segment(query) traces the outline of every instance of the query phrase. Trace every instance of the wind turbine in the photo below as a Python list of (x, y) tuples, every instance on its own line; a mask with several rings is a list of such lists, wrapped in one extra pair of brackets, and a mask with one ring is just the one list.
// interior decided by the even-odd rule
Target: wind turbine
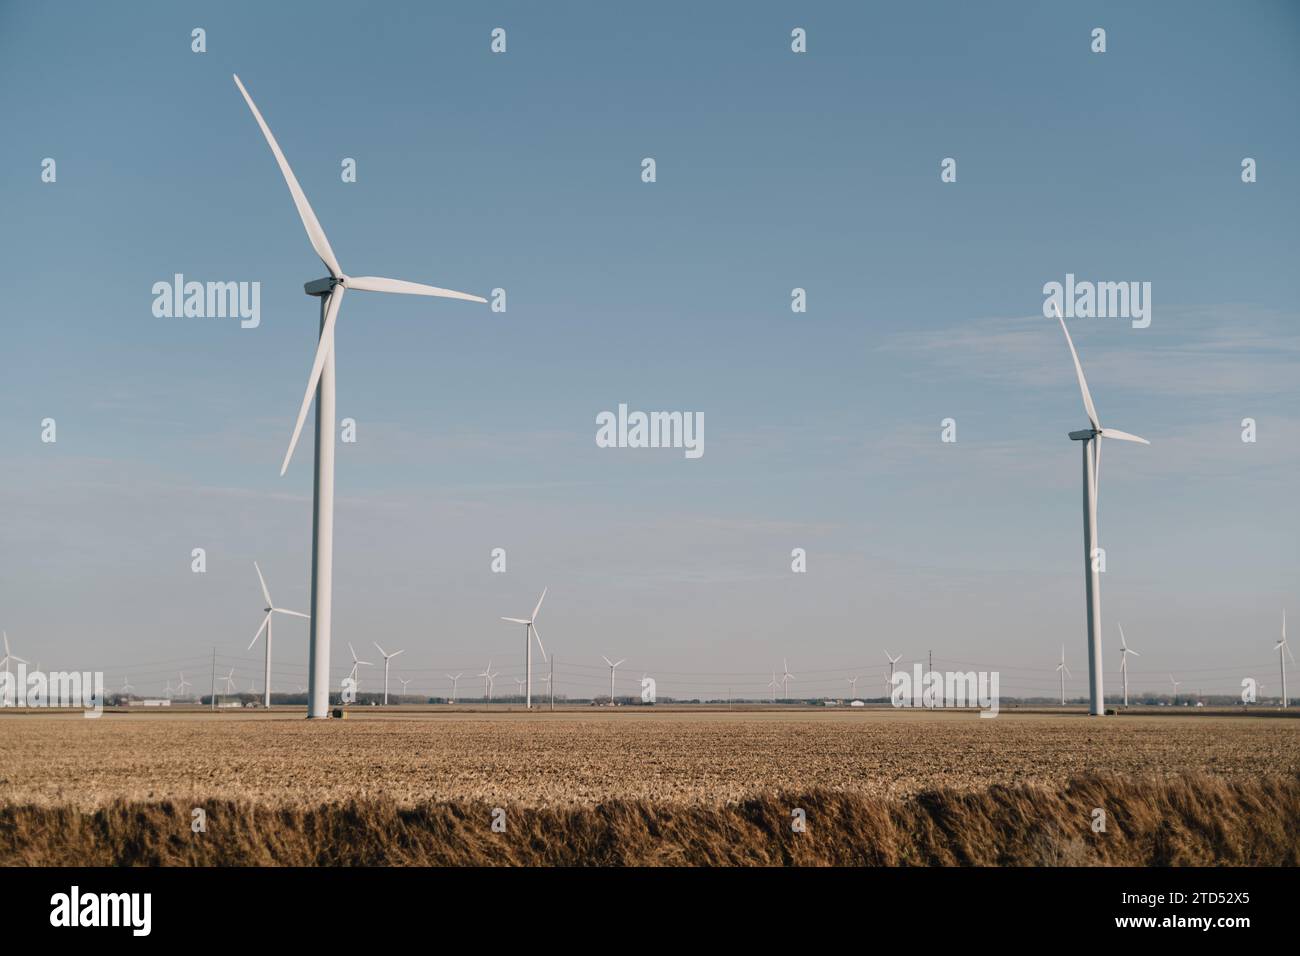
[(332, 595), (333, 519), (335, 428), (335, 375), (334, 330), (344, 292), (348, 289), (441, 297), (486, 303), (481, 297), (416, 283), (379, 277), (350, 277), (344, 273), (315, 214), (270, 129), (237, 74), (233, 79), (264, 135), (288, 187), (311, 244), (329, 272), (329, 276), (305, 284), (306, 294), (321, 297), (320, 334), (308, 383), (281, 471), (284, 476), (305, 421), (314, 392), (316, 396), (316, 448), (314, 478), (314, 513), (312, 567), (312, 616), (310, 644), (308, 718), (326, 718), (329, 712), (329, 671)]
[(788, 701), (788, 681), (796, 676), (788, 672), (788, 662), (783, 658), (782, 694), (784, 699)]
[(124, 680), (123, 685), (119, 693), (130, 697), (130, 692), (134, 690), (134, 686), (129, 684), (129, 676), (124, 676)]
[(1169, 678), (1173, 686), (1173, 704), (1176, 706), (1178, 698), (1178, 688), (1181, 683), (1173, 678), (1172, 674), (1170, 674)]
[(527, 683), (526, 700), (526, 706), (531, 709), (531, 680), (532, 674), (531, 637), (535, 637), (544, 662), (547, 660), (540, 636), (535, 625), (535, 621), (548, 589), (545, 587), (529, 619), (502, 617), (502, 620), (513, 623), (525, 625), (526, 629), (525, 637), (526, 665), (525, 679)]
[(522, 678), (515, 678), (514, 681), (517, 685), (517, 694), (522, 697), (524, 696), (524, 687), (526, 680)]
[(480, 672), (477, 676), (486, 677), (486, 689), (487, 699), (489, 703), (491, 702), (494, 683), (494, 679), (497, 674), (491, 671), (491, 660), (484, 672)]
[(771, 701), (774, 705), (776, 699), (775, 695), (776, 689), (779, 686), (779, 682), (776, 677), (775, 670), (772, 673), (772, 678), (768, 685), (771, 690)]
[(165, 682), (164, 692), (164, 696), (170, 699), (174, 692), (169, 679)]
[[(457, 686), (458, 680), (462, 673), (459, 673), (455, 675), (446, 674), (447, 678), (453, 681), (453, 691), (450, 703), (454, 704), (458, 695), (457, 694)], [(481, 674), (477, 676), (486, 676)], [(489, 670), (490, 668), (490, 662), (489, 664)]]
[(1071, 677), (1073, 676), (1065, 662), (1064, 645), (1061, 646), (1061, 659), (1056, 668), (1057, 672), (1061, 675), (1060, 679), (1061, 691), (1061, 706), (1065, 706), (1066, 702), (1065, 695), (1065, 679), (1067, 675)]
[(1121, 672), (1123, 680), (1123, 696), (1124, 706), (1128, 708), (1127, 656), (1131, 655), (1136, 656), (1141, 656), (1140, 653), (1135, 651), (1128, 647), (1122, 627), (1122, 625), (1118, 625), (1121, 638)]
[(1094, 553), (1097, 549), (1097, 505), (1102, 437), (1150, 445), (1147, 439), (1115, 429), (1105, 428), (1101, 425), (1076, 351), (1057, 302), (1057, 315), (1073, 360), (1086, 414), (1090, 423), (1090, 428), (1069, 433), (1070, 440), (1081, 441), (1083, 474), (1085, 585), (1089, 647), (1089, 675), (1090, 715), (1104, 715), (1101, 630), (1100, 569)]
[(234, 668), (232, 667), (229, 673), (226, 677), (219, 679), (226, 684), (226, 694), (228, 695), (233, 692), (235, 685), (233, 677)]
[(388, 654), (374, 641), (375, 646), (380, 652), (384, 659), (384, 684), (383, 703), (386, 707), (388, 701), (389, 663), (392, 658), (397, 656), (404, 652), (404, 649)]
[(892, 656), (885, 648), (885, 653), (890, 666), (889, 689), (886, 696), (891, 696), (894, 684), (893, 680), (895, 671), (895, 666), (901, 659), (902, 655)]
[(352, 658), (352, 668), (350, 672), (349, 677), (359, 682), (358, 677), (358, 669), (360, 665), (369, 666), (375, 666), (370, 662), (366, 662), (358, 658), (354, 649), (349, 641), (348, 645)]
[(602, 658), (609, 667), (611, 671), (610, 698), (610, 704), (611, 708), (615, 704), (614, 697), (615, 675), (616, 667), (624, 663), (626, 659), (621, 659), (616, 662), (612, 662), (606, 657), (602, 656)]
[(411, 682), (411, 679), (404, 679), (398, 678), (402, 686), (402, 696), (405, 697), (406, 695), (406, 689), (407, 685)]
[[(4, 656), (1, 662), (4, 666), (6, 675), (11, 675), (10, 662), (13, 661), (26, 665), (30, 665), (28, 661), (12, 654), (7, 636), (7, 632), (1, 632), (3, 636)], [(10, 676), (9, 681), (13, 680)]]
[(1286, 613), (1283, 609), (1281, 638), (1274, 649), (1278, 651), (1281, 670), (1281, 700), (1283, 709), (1288, 708), (1288, 698), (1286, 678), (1286, 657), (1290, 656), (1293, 664), (1295, 662), (1290, 650), (1286, 635)]
[(179, 695), (183, 697), (185, 696), (185, 687), (192, 686), (191, 682), (185, 680), (183, 672), (179, 672), (180, 679), (177, 688)]
[(306, 619), (311, 618), (307, 614), (277, 607), (273, 603), (258, 564), (255, 560), (254, 565), (266, 603), (265, 616), (262, 623), (248, 647), (250, 651), (265, 630), (266, 635), (264, 661), (265, 670), (264, 675), (264, 707), (270, 709), (271, 683), (272, 623), (273, 614), (280, 613)]
[(855, 676), (846, 680), (851, 684), (851, 699), (856, 697), (856, 684), (859, 679), (859, 676)]

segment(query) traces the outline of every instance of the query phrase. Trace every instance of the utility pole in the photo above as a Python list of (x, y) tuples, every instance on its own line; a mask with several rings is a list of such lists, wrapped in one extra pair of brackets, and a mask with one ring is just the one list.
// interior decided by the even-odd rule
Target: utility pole
[[(933, 672), (933, 662), (932, 649), (928, 653), (928, 667), (927, 678), (928, 674)], [(933, 706), (933, 696), (932, 701), (931, 706)]]
[(550, 711), (554, 712), (554, 655), (552, 655), (549, 662), (550, 666), (550, 677), (548, 682), (550, 701)]
[(215, 711), (215, 675), (216, 649), (214, 646), (212, 660), (211, 683), (210, 710)]

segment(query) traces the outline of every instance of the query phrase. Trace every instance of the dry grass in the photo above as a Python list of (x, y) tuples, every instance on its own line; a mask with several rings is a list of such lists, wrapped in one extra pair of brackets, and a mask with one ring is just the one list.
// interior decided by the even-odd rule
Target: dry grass
[[(491, 831), (491, 805), (467, 801), (401, 807), (388, 800), (277, 808), (242, 802), (206, 801), (207, 832), (193, 835), (189, 805), (117, 802), (94, 811), (29, 805), (0, 807), (0, 862), (16, 865), (839, 865), (1297, 865), (1300, 861), (1300, 779), (1271, 778), (1237, 782), (1204, 776), (1142, 781), (1090, 776), (1056, 789), (996, 786), (978, 793), (941, 789), (902, 800), (826, 791), (758, 796), (729, 806), (675, 806), (623, 800), (591, 806), (509, 810), (504, 834)], [(1090, 825), (1095, 806), (1107, 810), (1107, 832), (1094, 834)], [(807, 831), (795, 834), (789, 823), (795, 806), (807, 812)]]

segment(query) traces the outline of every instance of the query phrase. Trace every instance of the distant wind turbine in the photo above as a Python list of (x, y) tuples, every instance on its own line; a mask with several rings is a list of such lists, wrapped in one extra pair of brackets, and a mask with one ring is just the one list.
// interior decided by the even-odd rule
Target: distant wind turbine
[(317, 414), (312, 561), (312, 612), (310, 645), (308, 717), (325, 719), (329, 712), (329, 674), (332, 594), (335, 410), (335, 378), (334, 331), (342, 299), (347, 289), (420, 295), (487, 303), (482, 297), (411, 282), (371, 276), (354, 277), (344, 274), (323, 229), (272, 132), (238, 76), (232, 77), (269, 145), (287, 185), (312, 246), (328, 270), (330, 276), (305, 284), (306, 293), (321, 298), (320, 332), (308, 384), (281, 469), (282, 477), (291, 459), (315, 393)]
[(266, 636), (264, 648), (264, 707), (270, 709), (271, 679), (272, 629), (272, 619), (274, 614), (279, 613), (310, 620), (309, 615), (299, 612), (277, 607), (273, 604), (267, 585), (257, 562), (255, 560), (254, 565), (266, 604), (264, 619), (247, 649), (251, 650), (265, 630)]
[(788, 681), (795, 678), (795, 675), (791, 674), (788, 669), (788, 661), (783, 659), (782, 693), (783, 699), (788, 700)]
[(856, 684), (859, 679), (859, 676), (855, 676), (847, 679), (851, 686), (851, 698), (856, 698)]
[(370, 662), (366, 662), (359, 659), (353, 647), (349, 641), (348, 645), (352, 658), (352, 668), (349, 675), (359, 686), (358, 670), (359, 666), (375, 666)]
[(497, 674), (491, 671), (491, 660), (488, 665), (484, 672), (480, 672), (477, 676), (485, 677), (486, 681), (486, 689), (487, 699), (490, 704), (494, 685), (494, 679)]
[(772, 671), (772, 678), (768, 685), (771, 689), (771, 701), (774, 705), (776, 698), (776, 691), (779, 686), (779, 682), (777, 679), (775, 671)]
[(1173, 686), (1173, 702), (1176, 706), (1178, 699), (1178, 687), (1180, 686), (1181, 682), (1174, 679), (1170, 673), (1169, 678)]
[(1128, 695), (1127, 658), (1129, 655), (1138, 656), (1141, 654), (1128, 647), (1122, 627), (1122, 625), (1118, 625), (1121, 638), (1121, 671), (1123, 682), (1123, 699), (1125, 708), (1129, 706)]
[[(453, 682), (453, 690), (450, 703), (454, 704), (458, 695), (457, 692), (457, 686), (458, 680), (462, 673), (459, 673), (455, 675), (446, 674), (447, 678)], [(477, 676), (484, 676), (483, 673)], [(490, 662), (489, 664), (489, 670), (490, 668)]]
[(885, 653), (890, 666), (889, 687), (889, 694), (892, 694), (892, 690), (894, 685), (894, 680), (895, 666), (901, 659), (902, 655), (892, 656), (885, 648)]
[(10, 665), (11, 661), (27, 665), (31, 662), (12, 654), (7, 636), (7, 632), (0, 632), (3, 634), (4, 656), (2, 661), (6, 674), (11, 674)]
[(1095, 716), (1104, 715), (1101, 628), (1100, 569), (1095, 552), (1097, 548), (1097, 504), (1102, 437), (1150, 445), (1147, 440), (1132, 434), (1102, 426), (1088, 388), (1082, 367), (1058, 303), (1054, 300), (1057, 306), (1057, 315), (1071, 354), (1090, 428), (1069, 433), (1069, 439), (1081, 442), (1083, 480), (1085, 583), (1089, 656), (1089, 713)]
[(384, 659), (384, 681), (383, 704), (386, 706), (388, 702), (389, 666), (391, 659), (403, 653), (404, 649), (388, 654), (384, 650), (377, 642), (373, 642), (376, 647)]
[(177, 687), (177, 691), (181, 697), (185, 696), (185, 688), (193, 685), (192, 683), (187, 681), (184, 676), (183, 672), (179, 672), (179, 683)]
[(1284, 608), (1282, 616), (1282, 623), (1281, 638), (1273, 648), (1279, 652), (1281, 675), (1281, 705), (1283, 709), (1287, 708), (1289, 703), (1288, 699), (1286, 669), (1286, 658), (1290, 656), (1292, 663), (1296, 663), (1290, 650), (1286, 635), (1286, 613)]
[(1061, 646), (1061, 659), (1056, 668), (1060, 674), (1061, 698), (1061, 706), (1065, 706), (1066, 702), (1065, 693), (1065, 680), (1066, 676), (1073, 676), (1065, 662), (1064, 645)]
[(532, 658), (531, 654), (532, 638), (536, 639), (543, 661), (547, 660), (540, 636), (536, 628), (535, 621), (539, 613), (548, 589), (544, 588), (531, 616), (527, 619), (502, 617), (503, 621), (525, 625), (525, 679), (527, 686), (525, 697), (526, 706), (531, 709)]
[(610, 668), (610, 705), (613, 706), (615, 701), (614, 695), (615, 679), (615, 671), (617, 667), (624, 663), (626, 659), (621, 659), (616, 662), (609, 661), (609, 658), (602, 655), (602, 658)]

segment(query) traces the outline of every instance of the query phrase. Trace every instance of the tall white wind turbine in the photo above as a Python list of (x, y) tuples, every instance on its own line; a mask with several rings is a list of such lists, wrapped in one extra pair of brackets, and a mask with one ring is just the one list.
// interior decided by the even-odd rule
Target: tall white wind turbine
[(796, 676), (789, 672), (788, 667), (788, 661), (783, 658), (782, 693), (783, 699), (788, 701), (788, 681)]
[(411, 682), (411, 679), (403, 679), (399, 678), (399, 682), (401, 683), (402, 687), (402, 696), (404, 697), (406, 694), (407, 685)]
[(1281, 673), (1281, 705), (1284, 709), (1288, 707), (1288, 697), (1286, 671), (1286, 658), (1291, 657), (1292, 663), (1296, 663), (1290, 650), (1286, 635), (1286, 613), (1284, 608), (1282, 616), (1282, 622), (1281, 639), (1274, 645), (1279, 654)]
[[(446, 674), (445, 676), (453, 682), (453, 690), (451, 698), (449, 702), (454, 704), (458, 695), (457, 690), (458, 680), (462, 673), (459, 673), (455, 675)], [(477, 676), (486, 676), (481, 674)]]
[(177, 692), (181, 697), (185, 697), (185, 688), (193, 685), (192, 683), (187, 681), (184, 676), (183, 672), (179, 672), (179, 682), (177, 688)]
[(1067, 675), (1071, 677), (1073, 676), (1065, 662), (1064, 645), (1061, 646), (1061, 659), (1056, 668), (1057, 671), (1060, 675), (1061, 699), (1061, 706), (1065, 706), (1066, 702), (1065, 693), (1065, 679)]
[(271, 665), (272, 643), (272, 620), (274, 614), (279, 613), (301, 618), (309, 619), (309, 615), (299, 612), (276, 607), (271, 599), (267, 585), (256, 560), (254, 565), (266, 604), (264, 609), (265, 615), (262, 623), (248, 647), (250, 651), (265, 630), (266, 635), (264, 661), (264, 707), (268, 709), (271, 705)]
[(355, 277), (345, 275), (316, 216), (267, 123), (237, 75), (233, 79), (263, 134), (284, 178), (312, 246), (328, 270), (329, 276), (305, 284), (306, 294), (321, 297), (320, 334), (308, 383), (280, 474), (285, 474), (315, 393), (316, 401), (316, 448), (314, 478), (314, 513), (312, 566), (312, 609), (309, 670), (308, 717), (325, 719), (329, 712), (329, 670), (332, 594), (335, 403), (334, 330), (344, 292), (349, 289), (430, 296), (486, 303), (482, 297), (406, 281), (371, 276)]
[(1069, 433), (1070, 439), (1081, 442), (1083, 469), (1083, 506), (1085, 581), (1089, 658), (1089, 713), (1095, 716), (1104, 715), (1101, 630), (1100, 571), (1095, 553), (1097, 549), (1097, 505), (1102, 437), (1150, 445), (1147, 440), (1132, 434), (1102, 426), (1088, 388), (1082, 367), (1058, 303), (1057, 316), (1069, 347), (1077, 377), (1086, 414), (1090, 424), (1089, 428)]
[(480, 672), (477, 676), (485, 677), (486, 693), (489, 704), (492, 698), (492, 693), (494, 685), (494, 679), (497, 674), (491, 671), (491, 660), (484, 672)]
[(779, 686), (779, 682), (774, 671), (773, 671), (771, 680), (767, 686), (771, 689), (771, 703), (775, 704), (776, 696), (776, 690)]
[(889, 697), (892, 692), (894, 684), (893, 680), (895, 671), (895, 666), (901, 659), (902, 655), (892, 656), (885, 648), (885, 653), (890, 666), (889, 686), (886, 697)]
[(859, 676), (855, 676), (847, 679), (851, 686), (851, 698), (856, 698), (856, 684), (859, 679)]
[(1127, 645), (1122, 625), (1118, 625), (1121, 639), (1121, 671), (1123, 682), (1123, 702), (1126, 709), (1129, 703), (1128, 696), (1127, 659), (1128, 655), (1137, 656), (1141, 656), (1140, 653), (1133, 650)]
[(609, 667), (611, 672), (610, 681), (610, 705), (614, 706), (615, 700), (614, 696), (615, 678), (615, 671), (617, 667), (624, 663), (626, 659), (621, 659), (616, 662), (609, 661), (609, 658), (602, 655), (602, 658)]
[(383, 703), (386, 706), (388, 702), (389, 666), (391, 659), (403, 653), (404, 649), (396, 651), (391, 654), (386, 653), (382, 647), (377, 644), (377, 642), (373, 642), (383, 657), (384, 661), (384, 680)]
[(1173, 686), (1173, 704), (1176, 706), (1178, 699), (1178, 687), (1180, 686), (1181, 682), (1174, 679), (1170, 673), (1169, 678)]
[(527, 685), (525, 697), (526, 707), (531, 708), (532, 659), (531, 655), (532, 639), (535, 638), (544, 662), (547, 660), (539, 633), (536, 628), (535, 621), (538, 615), (548, 589), (545, 587), (529, 619), (502, 617), (503, 621), (525, 625), (525, 680)]

